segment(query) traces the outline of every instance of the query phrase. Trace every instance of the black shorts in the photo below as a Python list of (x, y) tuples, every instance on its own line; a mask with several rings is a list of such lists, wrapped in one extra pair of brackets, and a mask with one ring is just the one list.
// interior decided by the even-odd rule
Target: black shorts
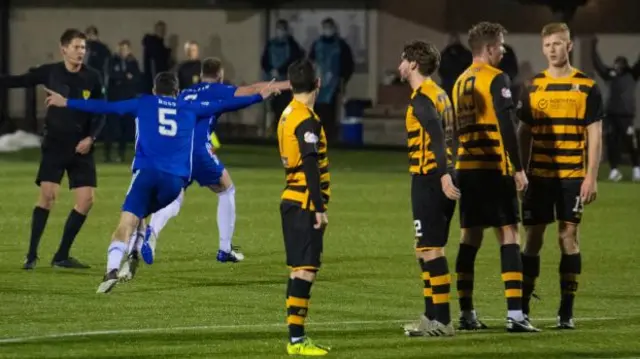
[(283, 202), (280, 207), (283, 231), (287, 265), (293, 269), (297, 269), (318, 270), (321, 266), (321, 260), (323, 249), (323, 238), (324, 230), (319, 230), (314, 228), (315, 220), (315, 213), (304, 209), (294, 204)]
[(39, 186), (41, 182), (50, 182), (60, 184), (66, 170), (68, 176), (69, 188), (71, 189), (83, 187), (97, 187), (97, 181), (96, 168), (92, 152), (85, 155), (78, 154), (73, 151), (66, 151), (58, 149), (43, 148), (41, 152), (41, 159), (39, 168), (35, 183)]
[(434, 248), (441, 248), (446, 246), (448, 239), (450, 225), (455, 209), (455, 202), (447, 198), (443, 192), (441, 183), (439, 177), (432, 175), (413, 175), (411, 185), (411, 199), (416, 241), (416, 251), (422, 251)]
[(556, 220), (578, 224), (581, 220), (582, 213), (584, 207), (581, 200), (580, 191), (582, 179), (549, 179), (545, 178), (531, 177), (528, 188), (523, 199), (522, 208), (523, 224), (528, 225), (549, 224)]
[(490, 227), (494, 228), (517, 224), (520, 220), (517, 193), (513, 177), (505, 176), (500, 173), (493, 171), (473, 170), (475, 171), (457, 171), (457, 182), (461, 191), (460, 206), (460, 218), (461, 228)]

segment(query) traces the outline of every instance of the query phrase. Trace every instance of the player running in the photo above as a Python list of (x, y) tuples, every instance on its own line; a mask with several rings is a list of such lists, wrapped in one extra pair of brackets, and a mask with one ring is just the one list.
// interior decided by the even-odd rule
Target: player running
[(137, 135), (136, 142), (136, 151), (132, 167), (133, 177), (123, 205), (120, 222), (114, 233), (108, 251), (107, 268), (102, 282), (98, 288), (97, 293), (109, 293), (118, 281), (118, 271), (127, 248), (127, 242), (136, 229), (141, 230), (144, 226), (144, 218), (175, 200), (190, 177), (192, 150), (197, 116), (211, 115), (223, 110), (259, 102), (270, 93), (269, 87), (263, 91), (263, 96), (257, 95), (220, 101), (198, 101), (197, 95), (176, 99), (178, 89), (177, 78), (171, 73), (161, 73), (155, 78), (153, 93), (139, 98), (116, 102), (109, 102), (97, 100), (68, 100), (57, 93), (48, 90), (50, 95), (47, 99), (48, 106), (66, 107), (87, 112), (100, 113), (136, 114)]
[[(228, 171), (217, 157), (210, 139), (214, 132), (219, 117), (224, 111), (220, 111), (213, 115), (199, 119), (195, 131), (195, 144), (193, 150), (193, 166), (192, 181), (196, 181), (200, 186), (209, 188), (218, 195), (217, 222), (219, 234), (219, 248), (216, 259), (220, 262), (238, 262), (244, 259), (244, 255), (232, 246), (232, 239), (236, 221), (235, 188)], [(269, 86), (275, 91), (281, 91), (289, 88), (289, 81), (284, 81), (273, 83), (263, 82), (248, 86), (239, 87), (222, 84), (224, 73), (221, 61), (215, 58), (207, 58), (202, 62), (201, 77), (202, 82), (184, 90), (180, 96), (185, 98), (194, 95), (209, 101), (230, 99), (236, 96), (252, 95)], [(184, 197), (184, 190), (177, 199), (169, 205), (152, 215), (144, 237), (140, 250), (143, 258), (147, 264), (152, 264), (154, 260), (156, 242), (159, 234), (171, 218), (177, 216), (180, 210)]]

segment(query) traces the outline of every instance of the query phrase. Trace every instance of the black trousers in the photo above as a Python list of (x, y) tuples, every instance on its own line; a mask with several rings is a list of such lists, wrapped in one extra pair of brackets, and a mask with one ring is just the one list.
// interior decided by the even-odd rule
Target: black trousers
[(328, 143), (331, 144), (337, 143), (339, 140), (338, 105), (337, 96), (334, 96), (330, 103), (316, 103), (314, 109), (316, 113), (319, 117), (325, 131)]
[(134, 118), (130, 115), (109, 115), (105, 124), (104, 149), (105, 160), (110, 161), (111, 159), (113, 144), (117, 143), (118, 147), (118, 151), (117, 153), (120, 160), (124, 160), (127, 143), (130, 142), (135, 132), (135, 125)]
[(620, 164), (623, 151), (629, 155), (632, 166), (639, 166), (638, 151), (638, 143), (633, 125), (634, 121), (634, 116), (622, 116), (610, 115), (605, 119), (607, 138), (607, 153), (608, 159), (611, 169), (616, 169)]

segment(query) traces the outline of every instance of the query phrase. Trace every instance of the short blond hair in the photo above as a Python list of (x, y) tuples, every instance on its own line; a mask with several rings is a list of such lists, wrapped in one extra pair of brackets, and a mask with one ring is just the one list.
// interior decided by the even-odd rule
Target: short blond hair
[(559, 33), (566, 33), (570, 39), (571, 33), (569, 28), (567, 24), (562, 22), (557, 22), (555, 23), (550, 23), (544, 26), (541, 32), (541, 36), (544, 37)]

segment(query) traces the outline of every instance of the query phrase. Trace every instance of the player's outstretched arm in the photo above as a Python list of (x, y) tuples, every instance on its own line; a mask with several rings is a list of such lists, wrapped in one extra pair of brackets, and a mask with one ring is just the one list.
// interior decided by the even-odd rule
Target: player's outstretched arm
[(255, 83), (251, 85), (237, 87), (234, 96), (244, 96), (256, 94), (261, 92), (265, 87), (270, 86), (279, 91), (285, 91), (291, 89), (290, 81), (280, 81), (276, 82), (271, 80), (270, 82), (261, 82)]
[(122, 101), (110, 102), (103, 100), (79, 100), (69, 99), (67, 102), (67, 107), (86, 112), (102, 114), (118, 114), (122, 115), (135, 113), (138, 108), (138, 99), (133, 99)]
[(109, 102), (104, 100), (94, 99), (85, 100), (69, 99), (66, 98), (52, 90), (45, 88), (45, 90), (48, 94), (46, 101), (47, 106), (60, 107), (66, 107), (90, 113), (105, 114), (113, 113), (116, 114), (121, 114), (136, 113), (138, 106), (138, 98), (123, 101)]
[(502, 73), (493, 78), (490, 89), (493, 99), (493, 103), (495, 110), (504, 147), (508, 154), (510, 161), (517, 173), (523, 170), (522, 162), (515, 127), (515, 107), (513, 103), (512, 95), (510, 89), (510, 82), (506, 74)]
[(199, 116), (212, 116), (218, 113), (232, 111), (246, 107), (262, 101), (264, 96), (257, 94), (256, 95), (236, 97), (221, 100), (211, 101), (203, 101), (191, 100), (187, 97), (179, 101), (178, 105), (179, 107), (193, 112)]

